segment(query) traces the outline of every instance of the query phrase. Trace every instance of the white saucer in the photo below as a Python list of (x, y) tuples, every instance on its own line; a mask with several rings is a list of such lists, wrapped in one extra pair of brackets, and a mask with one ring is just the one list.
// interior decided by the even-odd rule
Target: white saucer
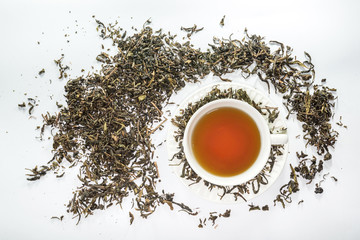
[[(233, 90), (242, 89), (247, 92), (251, 100), (263, 107), (277, 107), (265, 94), (245, 84), (229, 82), (222, 82), (220, 83), (210, 84), (200, 89), (183, 101), (172, 115), (173, 119), (176, 115), (181, 115), (180, 111), (188, 106), (189, 103), (198, 101), (203, 98), (216, 86), (219, 90), (225, 90), (232, 88)], [(201, 179), (200, 183), (193, 184), (194, 182), (181, 177), (183, 166), (179, 159), (175, 158), (168, 164), (172, 169), (172, 170), (191, 191), (208, 200), (223, 203), (232, 203), (245, 202), (241, 197), (236, 198), (231, 194), (227, 194), (221, 198), (223, 194), (223, 189), (219, 188), (214, 188), (210, 191)], [(283, 154), (276, 156), (275, 163), (271, 172), (266, 174), (268, 182), (266, 185), (262, 185), (256, 194), (250, 189), (249, 193), (241, 194), (245, 199), (249, 200), (263, 193), (276, 181), (282, 170), (286, 161), (288, 150), (288, 143), (284, 145)], [(178, 130), (176, 126), (169, 121), (167, 136), (167, 148), (169, 159), (171, 159), (175, 154), (179, 152), (179, 143), (174, 140), (175, 132)], [(275, 133), (279, 132), (284, 133), (283, 131), (286, 127), (285, 117), (281, 112), (274, 122), (269, 124), (269, 128)], [(263, 116), (267, 119), (267, 116)]]

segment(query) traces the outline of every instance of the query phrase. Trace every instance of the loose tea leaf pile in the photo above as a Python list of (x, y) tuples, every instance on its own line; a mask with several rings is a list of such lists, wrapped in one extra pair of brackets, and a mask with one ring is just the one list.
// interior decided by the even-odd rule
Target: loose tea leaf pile
[[(126, 38), (117, 35), (114, 42), (122, 51), (103, 67), (103, 75), (95, 74), (87, 78), (81, 77), (70, 80), (65, 87), (67, 106), (62, 108), (57, 115), (44, 115), (45, 125), (50, 126), (59, 130), (54, 137), (53, 148), (55, 152), (54, 157), (47, 166), (42, 166), (39, 170), (33, 169), (34, 177), (39, 177), (49, 170), (56, 170), (64, 159), (73, 164), (82, 163), (79, 176), (82, 186), (75, 191), (73, 199), (68, 203), (68, 210), (78, 216), (91, 214), (95, 209), (103, 209), (115, 203), (120, 205), (124, 197), (132, 193), (136, 196), (137, 207), (144, 218), (153, 212), (159, 202), (167, 202), (174, 203), (170, 194), (159, 195), (154, 189), (158, 174), (156, 163), (152, 161), (154, 148), (151, 142), (150, 136), (156, 128), (151, 124), (161, 120), (161, 111), (163, 103), (168, 100), (172, 93), (185, 85), (184, 80), (196, 82), (198, 70), (191, 66), (193, 56), (198, 52), (189, 47), (174, 43), (174, 47), (165, 43), (172, 37), (159, 32), (155, 33), (148, 27), (140, 32)], [(191, 209), (179, 204), (184, 209), (191, 213)]]
[[(275, 41), (269, 43), (279, 47), (273, 52), (260, 36), (248, 35), (246, 30), (244, 40), (230, 39), (222, 40), (215, 38), (209, 49), (203, 52), (196, 48), (188, 41), (181, 43), (176, 41), (176, 36), (160, 31), (153, 31), (148, 25), (150, 21), (146, 22), (140, 31), (128, 37), (126, 31), (113, 25), (106, 26), (96, 19), (100, 36), (104, 39), (111, 39), (119, 51), (114, 57), (101, 53), (96, 59), (103, 63), (101, 73), (69, 80), (65, 87), (66, 106), (62, 106), (58, 114), (47, 114), (43, 116), (45, 125), (57, 130), (53, 140), (54, 157), (48, 164), (31, 169), (28, 180), (36, 180), (50, 171), (58, 172), (64, 161), (68, 161), (73, 165), (80, 164), (79, 178), (81, 185), (75, 192), (67, 207), (69, 212), (79, 217), (91, 215), (95, 209), (104, 209), (114, 204), (121, 204), (124, 198), (133, 197), (135, 201), (135, 208), (140, 211), (141, 216), (145, 218), (154, 211), (159, 204), (168, 204), (171, 208), (176, 205), (190, 214), (197, 214), (184, 204), (175, 202), (173, 194), (157, 192), (155, 188), (159, 176), (156, 162), (153, 159), (154, 146), (151, 142), (151, 134), (163, 125), (162, 108), (173, 93), (183, 88), (187, 82), (195, 82), (211, 73), (225, 81), (229, 81), (225, 75), (239, 70), (245, 78), (254, 75), (267, 84), (270, 92), (271, 87), (283, 94), (285, 106), (289, 109), (289, 114), (294, 114), (303, 125), (304, 137), (309, 145), (315, 147), (320, 155), (330, 159), (329, 147), (333, 147), (338, 135), (329, 124), (334, 102), (333, 89), (313, 86), (315, 73), (310, 55), (305, 53), (307, 60), (302, 62), (293, 57), (291, 48)], [(290, 194), (297, 189), (296, 174), (309, 180), (314, 176), (312, 167), (302, 162), (292, 173), (291, 182), (284, 187)], [(60, 69), (60, 78), (67, 77), (68, 66), (63, 66), (60, 59), (55, 61)], [(182, 29), (191, 35), (201, 30), (195, 27)]]

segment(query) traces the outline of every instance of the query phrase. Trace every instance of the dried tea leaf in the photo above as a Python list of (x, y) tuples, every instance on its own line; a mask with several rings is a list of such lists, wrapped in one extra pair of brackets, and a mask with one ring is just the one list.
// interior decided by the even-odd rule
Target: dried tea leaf
[(258, 205), (256, 206), (252, 204), (247, 205), (249, 206), (249, 211), (260, 210), (261, 210), (259, 206)]
[(225, 15), (224, 15), (221, 20), (219, 24), (220, 24), (221, 27), (225, 26), (224, 25)]
[(130, 220), (130, 224), (131, 226), (134, 220), (134, 216), (130, 211), (129, 213)]
[(17, 105), (22, 108), (26, 107), (26, 105), (24, 101), (23, 103), (19, 104)]
[(45, 73), (45, 69), (44, 68), (40, 70), (38, 74), (41, 75), (43, 75)]

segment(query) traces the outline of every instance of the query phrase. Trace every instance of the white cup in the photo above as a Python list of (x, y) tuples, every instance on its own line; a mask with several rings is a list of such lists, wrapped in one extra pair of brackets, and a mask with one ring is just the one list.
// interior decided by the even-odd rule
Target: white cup
[[(232, 99), (219, 99), (206, 104), (197, 110), (190, 119), (185, 129), (183, 141), (184, 152), (187, 160), (192, 169), (202, 178), (207, 181), (214, 184), (224, 186), (230, 186), (245, 183), (253, 178), (261, 171), (268, 161), (271, 145), (280, 145), (288, 142), (287, 134), (271, 134), (267, 123), (265, 119), (254, 107), (243, 101)], [(215, 175), (207, 171), (199, 164), (194, 155), (192, 150), (191, 143), (192, 134), (196, 125), (201, 118), (208, 113), (216, 109), (224, 107), (230, 107), (238, 109), (248, 114), (253, 119), (256, 124), (260, 134), (260, 143), (261, 141), (260, 151), (257, 158), (250, 168), (243, 172), (234, 176), (226, 177)]]

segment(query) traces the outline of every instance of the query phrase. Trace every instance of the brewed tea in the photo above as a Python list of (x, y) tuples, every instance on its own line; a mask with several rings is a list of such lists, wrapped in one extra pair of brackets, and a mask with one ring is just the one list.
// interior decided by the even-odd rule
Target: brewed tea
[(191, 140), (191, 145), (194, 156), (200, 165), (207, 171), (215, 175), (227, 177), (233, 176), (243, 172), (250, 168), (257, 158), (260, 151), (261, 140), (259, 131), (255, 122), (248, 114), (238, 109), (230, 107), (223, 107), (214, 110), (208, 113), (201, 118), (194, 128)]

